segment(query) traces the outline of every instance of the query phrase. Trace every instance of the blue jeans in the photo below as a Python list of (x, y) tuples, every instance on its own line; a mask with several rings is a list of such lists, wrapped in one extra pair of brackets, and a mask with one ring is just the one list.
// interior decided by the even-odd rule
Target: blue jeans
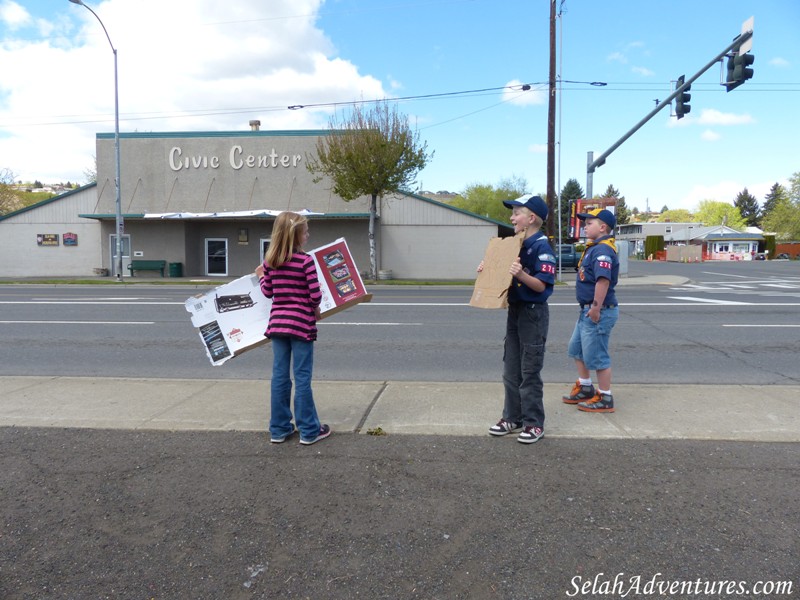
[(290, 367), (293, 359), (294, 382), (296, 388), (294, 398), (294, 418), (302, 439), (313, 439), (319, 435), (320, 423), (315, 406), (311, 384), (313, 365), (313, 343), (288, 336), (273, 336), (271, 340), (273, 353), (273, 367), (271, 385), (271, 411), (269, 429), (273, 437), (283, 437), (292, 431), (292, 413), (291, 409), (292, 381), (290, 377)]
[(619, 313), (619, 307), (602, 308), (599, 323), (594, 323), (588, 316), (589, 306), (581, 309), (580, 314), (568, 346), (568, 356), (574, 359), (581, 360), (588, 370), (603, 370), (611, 367), (611, 360), (609, 352), (609, 344), (611, 331), (618, 319)]
[(549, 308), (547, 304), (529, 304), (515, 303), (509, 304), (504, 352), (504, 368), (503, 379), (505, 394), (503, 416), (505, 420), (530, 426), (544, 427), (543, 382), (540, 374), (543, 367), (545, 348), (549, 325)]

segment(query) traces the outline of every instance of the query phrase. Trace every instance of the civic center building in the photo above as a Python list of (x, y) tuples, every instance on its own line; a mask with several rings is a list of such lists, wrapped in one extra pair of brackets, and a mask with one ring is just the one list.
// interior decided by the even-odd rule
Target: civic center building
[[(344, 237), (362, 274), (369, 272), (369, 196), (346, 202), (332, 192), (332, 182), (324, 179), (316, 184), (307, 168), (309, 157), (315, 156), (317, 142), (331, 131), (248, 131), (217, 132), (120, 133), (123, 277), (132, 276), (127, 266), (135, 260), (161, 260), (170, 265), (166, 275), (189, 277), (236, 277), (254, 272), (268, 246), (275, 215), (282, 211), (309, 211), (309, 250)], [(0, 277), (74, 277), (115, 275), (116, 223), (115, 159), (114, 134), (96, 135), (97, 182), (0, 217)], [(385, 278), (432, 280), (472, 279), (490, 238), (510, 234), (511, 226), (411, 193), (398, 193), (379, 199), (375, 235), (378, 269)], [(161, 276), (151, 272), (144, 276)]]

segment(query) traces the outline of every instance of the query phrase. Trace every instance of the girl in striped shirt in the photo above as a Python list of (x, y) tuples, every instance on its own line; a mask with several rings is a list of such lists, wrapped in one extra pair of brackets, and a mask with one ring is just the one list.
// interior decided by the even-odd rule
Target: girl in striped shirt
[(273, 301), (266, 336), (272, 341), (273, 367), (271, 385), (271, 411), (269, 428), (272, 443), (282, 443), (294, 434), (296, 428), (292, 422), (291, 400), (292, 384), (290, 369), (293, 363), (295, 389), (294, 404), (294, 418), (300, 434), (300, 444), (309, 445), (328, 437), (331, 432), (329, 425), (320, 424), (315, 405), (311, 385), (313, 366), (313, 343), (317, 337), (316, 322), (320, 316), (321, 291), (313, 258), (302, 250), (309, 237), (307, 218), (291, 212), (279, 213), (274, 224), (271, 242), (263, 264), (256, 269), (262, 292)]

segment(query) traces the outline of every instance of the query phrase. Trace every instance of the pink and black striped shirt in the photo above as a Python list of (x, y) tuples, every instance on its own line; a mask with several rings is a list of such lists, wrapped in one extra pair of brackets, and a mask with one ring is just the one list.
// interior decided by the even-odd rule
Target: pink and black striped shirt
[(265, 296), (273, 300), (266, 336), (271, 337), (275, 335), (296, 337), (308, 341), (317, 340), (317, 333), (315, 309), (321, 303), (321, 292), (314, 261), (310, 255), (302, 252), (296, 252), (281, 267), (274, 269), (264, 262), (264, 275), (260, 281), (261, 289)]

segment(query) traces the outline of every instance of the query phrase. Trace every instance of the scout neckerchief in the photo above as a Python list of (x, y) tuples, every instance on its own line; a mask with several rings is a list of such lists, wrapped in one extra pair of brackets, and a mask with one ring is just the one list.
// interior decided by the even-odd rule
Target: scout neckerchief
[(614, 250), (615, 254), (617, 253), (617, 249), (615, 243), (614, 237), (610, 235), (605, 237), (598, 240), (588, 241), (578, 263), (578, 270), (581, 267), (586, 251), (591, 247), (598, 244), (604, 244), (608, 246)]

